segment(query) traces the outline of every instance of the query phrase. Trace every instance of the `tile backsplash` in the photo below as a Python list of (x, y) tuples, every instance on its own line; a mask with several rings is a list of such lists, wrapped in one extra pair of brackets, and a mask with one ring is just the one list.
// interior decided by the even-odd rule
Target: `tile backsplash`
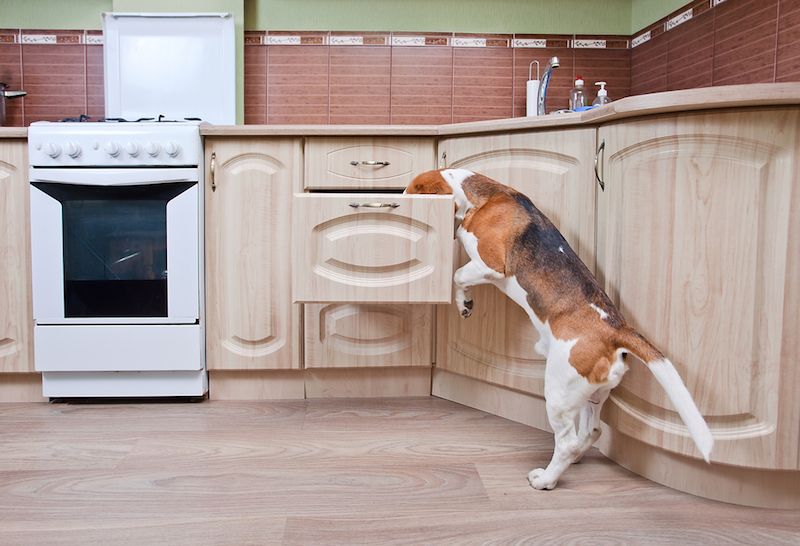
[[(594, 81), (607, 80), (611, 98), (676, 89), (743, 83), (800, 81), (800, 3), (796, 0), (695, 0), (632, 36), (523, 35), (426, 33), (246, 31), (244, 55), (244, 122), (254, 124), (437, 124), (525, 116), (525, 85), (531, 60), (539, 60), (542, 70), (551, 56), (558, 56), (562, 66), (554, 71), (548, 98), (549, 110), (567, 108), (569, 91), (577, 74), (584, 77), (590, 98), (594, 96)], [(104, 115), (102, 34), (98, 31), (66, 30), (11, 30), (0, 30), (0, 80), (14, 89), (26, 89), (28, 97), (7, 101), (7, 125), (24, 126), (39, 120), (54, 120), (86, 114), (98, 119)]]

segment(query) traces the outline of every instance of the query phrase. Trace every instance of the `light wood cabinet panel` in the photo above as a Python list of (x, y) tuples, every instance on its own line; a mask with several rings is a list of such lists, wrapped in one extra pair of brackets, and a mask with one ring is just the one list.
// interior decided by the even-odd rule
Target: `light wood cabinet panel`
[(0, 139), (0, 372), (33, 372), (33, 333), (29, 212), (29, 192), (27, 166), (27, 142), (22, 139)]
[[(755, 468), (788, 469), (798, 468), (800, 357), (800, 295), (797, 290), (800, 273), (800, 192), (798, 188), (798, 155), (800, 151), (800, 110), (795, 108), (682, 115), (601, 127), (598, 137), (605, 141), (604, 175), (607, 189), (599, 198), (598, 262), (606, 289), (625, 317), (669, 356), (686, 383), (716, 438), (712, 461)], [(604, 419), (612, 428), (637, 440), (678, 454), (697, 456), (686, 429), (647, 368), (630, 362), (630, 370), (607, 404)]]
[(297, 302), (367, 302), (430, 303), (451, 302), (452, 252), (454, 205), (452, 196), (418, 196), (383, 194), (296, 194), (294, 198), (294, 236), (297, 243), (293, 247), (294, 297)]
[(292, 195), (300, 186), (302, 151), (300, 139), (210, 139), (206, 141), (206, 165), (210, 167), (213, 155), (214, 174), (208, 173), (205, 193), (206, 241), (206, 320), (207, 360), (209, 369), (280, 369), (300, 367), (300, 308), (291, 301), (291, 275), (290, 266)]
[(417, 173), (435, 168), (435, 147), (433, 138), (405, 138), (401, 137), (387, 138), (358, 137), (346, 138), (320, 138), (307, 139), (305, 153), (305, 187), (309, 189), (404, 189)]
[[(536, 206), (552, 220), (590, 269), (594, 269), (595, 205), (595, 185), (593, 171), (595, 129), (573, 129), (555, 132), (525, 133), (447, 139), (441, 142), (439, 152), (446, 154), (447, 167), (470, 169), (513, 187), (530, 197)], [(461, 318), (455, 306), (439, 306), (437, 324), (437, 367), (494, 384), (543, 396), (544, 359), (533, 350), (538, 335), (523, 310), (494, 287), (486, 285), (473, 288), (474, 307), (472, 317), (465, 319)], [(468, 261), (465, 252), (458, 246), (457, 267)]]
[(394, 366), (432, 366), (433, 305), (395, 305), (332, 303), (327, 305), (311, 304), (305, 306), (305, 368), (336, 368)]

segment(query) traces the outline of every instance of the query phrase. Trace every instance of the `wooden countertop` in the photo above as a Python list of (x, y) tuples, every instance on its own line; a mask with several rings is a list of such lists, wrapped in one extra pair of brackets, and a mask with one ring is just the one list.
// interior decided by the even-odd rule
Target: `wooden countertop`
[[(600, 108), (580, 113), (555, 114), (539, 117), (526, 117), (441, 125), (212, 125), (202, 125), (200, 131), (203, 136), (399, 136), (451, 136), (510, 131), (545, 129), (570, 126), (588, 126), (633, 117), (698, 110), (800, 104), (800, 83), (787, 83), (748, 84), (691, 89), (633, 96), (620, 99)], [(0, 127), (0, 138), (27, 138), (27, 127)]]
[(0, 127), (0, 138), (27, 138), (27, 127)]
[(216, 125), (201, 125), (201, 134), (205, 136), (442, 136), (464, 135), (505, 131), (547, 129), (553, 127), (592, 125), (633, 117), (666, 113), (725, 108), (800, 104), (800, 83), (766, 83), (700, 88), (632, 96), (620, 99), (600, 108), (580, 113), (554, 114), (538, 117), (526, 117), (441, 125), (238, 125), (234, 126)]

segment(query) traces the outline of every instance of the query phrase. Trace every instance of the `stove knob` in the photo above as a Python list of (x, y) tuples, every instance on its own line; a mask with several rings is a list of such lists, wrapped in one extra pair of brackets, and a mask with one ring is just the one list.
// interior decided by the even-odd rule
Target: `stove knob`
[(125, 147), (126, 151), (131, 157), (135, 157), (139, 155), (140, 151), (140, 147), (138, 143), (133, 142), (129, 142)]
[(160, 153), (160, 148), (159, 144), (151, 142), (149, 142), (145, 144), (145, 150), (150, 156), (155, 157)]
[(104, 148), (107, 154), (112, 157), (117, 157), (120, 152), (120, 146), (115, 142), (109, 142), (105, 144)]
[(81, 146), (78, 144), (70, 141), (67, 145), (67, 153), (71, 158), (76, 159), (81, 155), (82, 151)]
[(62, 150), (60, 145), (53, 143), (48, 143), (45, 147), (45, 153), (49, 156), (54, 159), (60, 156)]
[(179, 145), (171, 141), (166, 144), (165, 148), (165, 152), (171, 157), (177, 157), (180, 153), (181, 149)]

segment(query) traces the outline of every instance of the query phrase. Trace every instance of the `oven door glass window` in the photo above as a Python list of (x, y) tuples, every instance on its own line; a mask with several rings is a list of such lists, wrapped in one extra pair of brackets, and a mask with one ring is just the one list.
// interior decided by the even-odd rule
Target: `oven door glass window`
[(105, 317), (168, 317), (167, 278), (167, 203), (195, 184), (191, 182), (168, 183), (128, 186), (93, 186), (38, 182), (32, 184), (62, 204), (64, 273), (65, 318)]

